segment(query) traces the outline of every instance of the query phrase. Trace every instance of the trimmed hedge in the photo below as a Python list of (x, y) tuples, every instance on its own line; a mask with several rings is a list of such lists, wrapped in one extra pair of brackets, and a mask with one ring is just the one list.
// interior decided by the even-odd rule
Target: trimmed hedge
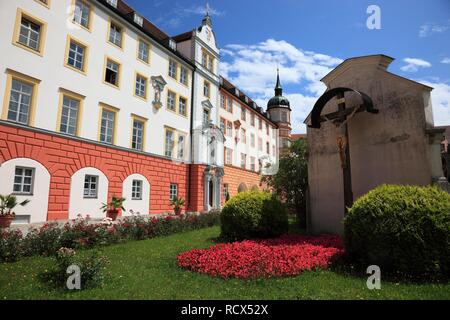
[(285, 209), (282, 203), (273, 195), (267, 192), (253, 191), (248, 191), (239, 194), (228, 201), (224, 207), (221, 214), (221, 236), (230, 240), (239, 240), (255, 238), (268, 238), (280, 236), (288, 231), (288, 217)]
[(345, 244), (346, 252), (351, 261), (365, 266), (378, 265), (384, 273), (405, 276), (412, 278), (434, 278), (449, 277), (450, 273), (450, 195), (436, 187), (383, 185), (370, 192), (357, 200), (349, 211), (344, 221), (345, 227)]

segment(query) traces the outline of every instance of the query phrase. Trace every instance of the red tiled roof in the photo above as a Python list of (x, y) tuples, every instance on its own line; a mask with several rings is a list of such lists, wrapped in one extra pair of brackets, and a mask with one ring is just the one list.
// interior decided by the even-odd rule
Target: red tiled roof
[(173, 40), (177, 42), (183, 42), (189, 40), (193, 37), (193, 31), (189, 31), (184, 33), (183, 33), (173, 37)]

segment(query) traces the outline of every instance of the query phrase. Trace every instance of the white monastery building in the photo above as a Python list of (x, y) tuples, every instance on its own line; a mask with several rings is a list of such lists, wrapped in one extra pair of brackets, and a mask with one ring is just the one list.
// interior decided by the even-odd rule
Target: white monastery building
[(18, 209), (15, 223), (28, 223), (75, 218), (79, 214), (100, 218), (106, 216), (99, 208), (114, 195), (126, 197), (124, 216), (134, 212), (153, 214), (171, 212), (170, 200), (178, 196), (186, 199), (186, 211), (203, 212), (220, 208), (228, 198), (243, 190), (264, 187), (260, 183), (262, 160), (276, 162), (282, 149), (290, 144), (290, 102), (283, 97), (279, 77), (274, 96), (266, 111), (231, 83), (219, 75), (220, 50), (217, 46), (210, 16), (206, 14), (200, 26), (188, 32), (170, 37), (121, 0), (15, 0), (0, 2), (0, 48), (2, 55), (0, 62), (0, 91), (3, 95), (0, 114), (0, 194), (13, 194), (32, 201), (26, 206)]

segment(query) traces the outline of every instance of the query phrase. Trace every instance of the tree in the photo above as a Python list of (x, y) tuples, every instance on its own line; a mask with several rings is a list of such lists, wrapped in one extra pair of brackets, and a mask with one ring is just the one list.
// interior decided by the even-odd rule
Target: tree
[(265, 182), (279, 198), (283, 200), (287, 206), (290, 212), (296, 214), (299, 225), (303, 228), (306, 227), (306, 195), (308, 184), (307, 153), (307, 141), (303, 138), (292, 143), (289, 153), (281, 157), (279, 163), (279, 170), (277, 174), (272, 176), (266, 176), (262, 177), (262, 182)]

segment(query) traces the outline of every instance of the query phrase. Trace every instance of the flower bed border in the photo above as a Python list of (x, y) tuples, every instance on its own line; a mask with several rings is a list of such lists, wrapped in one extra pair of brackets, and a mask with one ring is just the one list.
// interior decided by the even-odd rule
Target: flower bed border
[(58, 224), (57, 222), (47, 223), (38, 228), (30, 228), (29, 232), (24, 236), (20, 230), (8, 229), (4, 230), (0, 229), (0, 262), (14, 262), (25, 256), (41, 255), (46, 256), (55, 255), (59, 249), (63, 247), (73, 249), (93, 248), (117, 243), (128, 240), (142, 240), (210, 227), (220, 224), (220, 212), (214, 212), (199, 214), (183, 214), (178, 216), (170, 215), (154, 217), (137, 214), (114, 222), (106, 217), (102, 222), (93, 224), (89, 223), (89, 218), (84, 218), (79, 215), (77, 219), (72, 220), (63, 225)]

